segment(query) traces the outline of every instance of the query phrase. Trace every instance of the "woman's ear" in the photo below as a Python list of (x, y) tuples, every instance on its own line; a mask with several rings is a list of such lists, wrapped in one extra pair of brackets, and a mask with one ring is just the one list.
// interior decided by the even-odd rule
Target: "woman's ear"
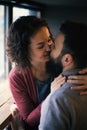
[(72, 64), (73, 60), (73, 58), (71, 54), (66, 54), (62, 57), (62, 61), (63, 67), (65, 67)]

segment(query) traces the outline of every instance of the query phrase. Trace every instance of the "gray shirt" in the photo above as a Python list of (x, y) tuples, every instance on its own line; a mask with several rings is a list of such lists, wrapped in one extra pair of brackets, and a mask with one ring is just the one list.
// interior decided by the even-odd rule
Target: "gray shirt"
[[(53, 93), (48, 96), (44, 102), (42, 106), (41, 115), (40, 123), (39, 128), (39, 130), (87, 130), (87, 95), (80, 96), (80, 93), (81, 92), (72, 90), (69, 88), (73, 85), (71, 84), (66, 82), (65, 84)], [(68, 74), (69, 75), (74, 74), (78, 74), (78, 70), (70, 70), (72, 71), (67, 71), (63, 73), (62, 74), (67, 76), (68, 79)]]

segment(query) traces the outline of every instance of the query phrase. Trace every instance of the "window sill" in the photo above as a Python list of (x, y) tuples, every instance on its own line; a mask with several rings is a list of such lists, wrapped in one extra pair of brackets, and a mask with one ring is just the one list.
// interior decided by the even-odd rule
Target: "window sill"
[(11, 116), (10, 107), (13, 102), (12, 96), (10, 91), (9, 86), (8, 80), (6, 80), (1, 83), (0, 84), (0, 130), (3, 130), (5, 126), (6, 127), (8, 125), (11, 119)]

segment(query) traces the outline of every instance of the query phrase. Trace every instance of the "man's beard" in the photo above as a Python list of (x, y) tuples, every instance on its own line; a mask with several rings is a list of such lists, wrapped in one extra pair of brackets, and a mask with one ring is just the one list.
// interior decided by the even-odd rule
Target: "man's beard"
[(62, 72), (63, 68), (61, 61), (61, 56), (59, 56), (59, 57), (55, 59), (55, 62), (53, 58), (49, 59), (51, 60), (47, 62), (46, 65), (46, 69), (47, 73), (49, 73), (54, 76), (57, 76)]

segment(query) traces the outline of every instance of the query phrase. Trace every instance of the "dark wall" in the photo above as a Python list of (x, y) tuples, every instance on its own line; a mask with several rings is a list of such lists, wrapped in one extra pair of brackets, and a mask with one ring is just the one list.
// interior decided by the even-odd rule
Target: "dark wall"
[(85, 23), (87, 23), (87, 7), (64, 7), (50, 6), (52, 7), (48, 7), (44, 10), (43, 17), (45, 17), (46, 18), (48, 22), (52, 32), (55, 37), (58, 31), (59, 25), (60, 25), (62, 21), (67, 20), (72, 20), (79, 21)]

